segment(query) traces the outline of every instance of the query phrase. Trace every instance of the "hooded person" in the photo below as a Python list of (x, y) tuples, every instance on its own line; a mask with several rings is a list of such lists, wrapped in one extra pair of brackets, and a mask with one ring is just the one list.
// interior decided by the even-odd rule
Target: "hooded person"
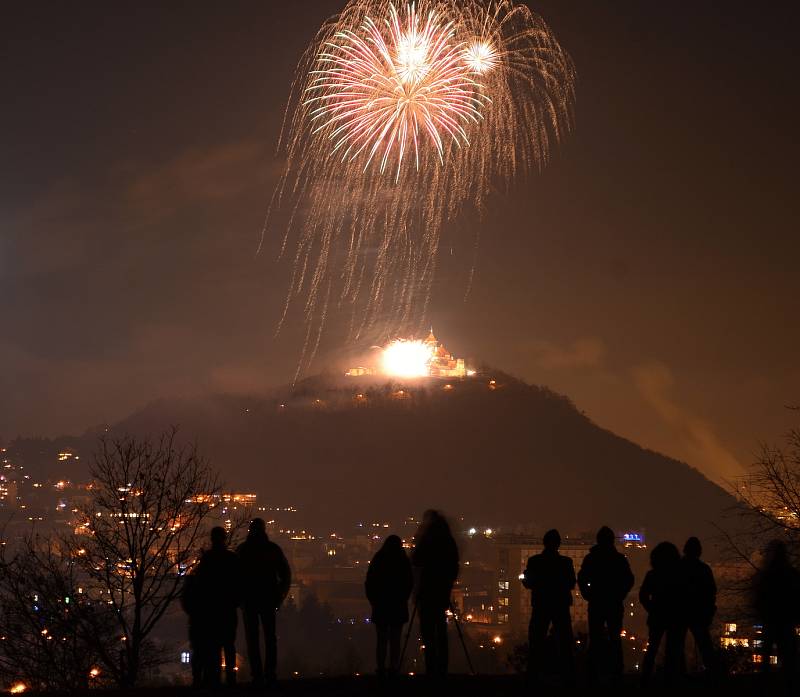
[(240, 599), (241, 571), (238, 556), (227, 547), (227, 531), (221, 527), (214, 527), (210, 532), (211, 547), (203, 553), (193, 577), (189, 600), (193, 611), (190, 616), (201, 626), (202, 639), (204, 684), (212, 687), (220, 683), (220, 656), (224, 652), (227, 684), (233, 686), (236, 682), (236, 657), (235, 642), (237, 627), (237, 608)]
[(426, 674), (431, 677), (444, 677), (448, 670), (447, 612), (451, 602), (451, 592), (459, 572), (459, 555), (457, 546), (446, 519), (439, 511), (429, 510), (425, 514), (415, 537), (415, 545), (412, 555), (412, 563), (417, 576), (416, 595), (420, 619), (420, 628), (425, 648)]
[(554, 636), (562, 682), (567, 687), (574, 683), (573, 635), (570, 609), (573, 603), (572, 593), (577, 582), (572, 559), (559, 553), (562, 538), (557, 530), (553, 529), (545, 533), (543, 540), (543, 551), (529, 558), (522, 579), (523, 586), (531, 591), (531, 617), (529, 627), (529, 659), (528, 664), (529, 678), (533, 683), (540, 679), (544, 667), (547, 636), (551, 627)]
[(613, 680), (620, 681), (624, 671), (621, 632), (623, 627), (624, 601), (634, 584), (634, 578), (627, 557), (616, 549), (614, 532), (608, 527), (604, 526), (597, 532), (596, 543), (584, 558), (577, 579), (581, 594), (588, 604), (589, 656), (590, 679), (594, 679), (603, 672), (603, 648), (607, 644), (609, 648), (609, 672)]
[[(269, 539), (264, 519), (254, 518), (250, 523), (246, 539), (237, 549), (242, 571), (242, 612), (252, 681), (255, 686), (260, 686), (267, 682), (273, 683), (277, 678), (277, 653), (276, 614), (288, 594), (291, 583), (291, 571), (287, 560), (281, 548)], [(262, 659), (260, 643), (260, 631), (264, 633), (265, 653)]]
[(386, 664), (387, 646), (389, 649), (389, 675), (395, 675), (399, 669), (400, 643), (403, 625), (409, 620), (408, 602), (413, 586), (413, 575), (410, 561), (402, 545), (402, 540), (396, 535), (389, 535), (369, 564), (365, 584), (365, 591), (372, 608), (371, 620), (376, 629), (376, 658), (378, 675), (386, 674)]
[(191, 654), (192, 687), (201, 688), (208, 684), (209, 680), (207, 673), (209, 650), (208, 624), (204, 608), (205, 600), (202, 596), (203, 591), (201, 580), (197, 575), (195, 567), (185, 578), (180, 600), (183, 609), (188, 617), (188, 631)]
[(689, 537), (684, 546), (682, 562), (684, 579), (686, 586), (686, 599), (684, 615), (684, 640), (687, 633), (691, 632), (706, 670), (716, 676), (719, 670), (717, 657), (711, 637), (710, 630), (716, 610), (716, 599), (717, 589), (713, 572), (709, 566), (701, 560), (702, 546), (698, 537)]
[(656, 658), (662, 639), (666, 637), (664, 674), (667, 684), (673, 684), (683, 665), (683, 629), (685, 622), (686, 585), (682, 567), (680, 554), (676, 546), (670, 542), (661, 542), (655, 546), (650, 555), (651, 568), (647, 573), (639, 591), (639, 599), (648, 614), (647, 624), (649, 632), (648, 643), (642, 666), (642, 685), (647, 686), (654, 670)]

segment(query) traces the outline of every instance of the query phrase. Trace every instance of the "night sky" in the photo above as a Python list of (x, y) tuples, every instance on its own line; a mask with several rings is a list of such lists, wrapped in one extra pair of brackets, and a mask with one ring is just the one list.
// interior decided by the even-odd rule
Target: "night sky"
[[(535, 5), (575, 60), (578, 76), (575, 128), (543, 171), (492, 197), (485, 220), (467, 216), (447, 229), (429, 320), (450, 350), (567, 394), (597, 423), (646, 446), (685, 460), (715, 479), (734, 476), (751, 460), (759, 439), (777, 438), (791, 418), (783, 406), (800, 401), (798, 298), (798, 110), (796, 34), (800, 12), (796, 3), (543, 0)], [(282, 168), (275, 146), (295, 64), (321, 22), (344, 2), (259, 0), (231, 2), (6, 3), (0, 23), (0, 436), (73, 433), (120, 418), (154, 398), (219, 391), (252, 392), (292, 380), (303, 327), (296, 312), (277, 339), (273, 335), (284, 299), (289, 267), (275, 262), (279, 231), (273, 231), (262, 254), (255, 254), (270, 193)], [(337, 364), (351, 348), (339, 345), (335, 319), (314, 368)], [(481, 243), (471, 294), (463, 301), (478, 231)]]

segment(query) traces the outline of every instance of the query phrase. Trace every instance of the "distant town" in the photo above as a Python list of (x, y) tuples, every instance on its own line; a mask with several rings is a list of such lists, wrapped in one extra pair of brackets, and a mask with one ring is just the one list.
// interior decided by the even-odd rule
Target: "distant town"
[[(309, 603), (324, 609), (332, 622), (356, 632), (369, 623), (370, 607), (364, 594), (364, 581), (368, 563), (389, 533), (398, 534), (409, 550), (420, 521), (417, 513), (398, 520), (355, 520), (347, 527), (332, 529), (311, 528), (304, 520), (304, 512), (288, 502), (262, 501), (258, 491), (227, 491), (210, 496), (198, 495), (194, 501), (215, 504), (214, 518), (229, 531), (234, 541), (242, 535), (243, 525), (253, 517), (265, 518), (269, 536), (283, 548), (293, 571), (289, 602), (297, 612)], [(524, 642), (531, 611), (530, 599), (520, 580), (528, 558), (542, 550), (542, 531), (520, 527), (508, 529), (493, 525), (491, 520), (468, 520), (455, 514), (451, 518), (461, 554), (461, 571), (453, 593), (453, 620), (461, 623), (477, 654), (475, 658), (499, 672), (512, 671), (515, 648)], [(12, 447), (0, 448), (0, 514), (3, 520), (3, 545), (33, 532), (85, 535), (85, 525), (80, 516), (81, 507), (86, 503), (93, 484), (89, 481), (75, 481), (57, 475), (41, 478), (29, 474)], [(742, 670), (761, 661), (761, 629), (733, 602), (725, 608), (723, 592), (716, 630), (720, 646), (736, 656)], [(624, 640), (627, 667), (637, 671), (647, 643), (646, 614), (633, 593), (627, 599)], [(160, 670), (178, 679), (189, 679), (190, 652), (183, 633), (181, 612), (174, 609), (164, 626), (164, 639), (172, 646), (172, 657)], [(639, 584), (649, 565), (649, 553), (646, 529), (617, 530), (617, 545), (627, 556)], [(563, 531), (561, 553), (571, 558), (577, 569), (594, 543), (594, 531)], [(588, 606), (576, 588), (573, 601), (573, 620), (578, 648), (585, 640)], [(86, 460), (90, 455), (72, 450), (63, 450), (54, 454), (51, 471)], [(735, 578), (746, 571), (720, 563), (713, 568), (718, 579)], [(422, 658), (419, 645), (410, 655), (410, 673)], [(193, 566), (190, 560), (174, 572), (184, 574)], [(292, 674), (301, 675), (303, 661), (298, 659)], [(119, 559), (120, 573), (124, 573), (125, 560)], [(290, 654), (286, 668), (292, 668)]]

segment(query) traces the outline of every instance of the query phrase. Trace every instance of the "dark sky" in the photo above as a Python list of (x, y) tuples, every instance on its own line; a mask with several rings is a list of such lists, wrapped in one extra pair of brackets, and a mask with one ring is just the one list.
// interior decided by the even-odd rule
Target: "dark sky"
[[(789, 423), (784, 405), (800, 400), (798, 300), (797, 83), (797, 3), (543, 0), (535, 5), (574, 58), (579, 76), (575, 132), (554, 152), (550, 167), (491, 200), (486, 220), (465, 219), (449, 230), (430, 315), (434, 328), (450, 349), (566, 393), (597, 422), (636, 441), (688, 461), (714, 478), (735, 475), (752, 457), (758, 438), (776, 438)], [(0, 33), (0, 436), (68, 433), (117, 419), (157, 396), (256, 390), (291, 380), (298, 357), (299, 319), (293, 318), (277, 340), (273, 336), (289, 269), (274, 262), (275, 235), (259, 257), (254, 255), (268, 198), (281, 167), (274, 148), (294, 66), (322, 20), (343, 6), (343, 2), (254, 0), (229, 2), (6, 3)], [(466, 303), (463, 297), (477, 230), (481, 240), (474, 286)], [(320, 368), (347, 349), (329, 339), (317, 361)]]

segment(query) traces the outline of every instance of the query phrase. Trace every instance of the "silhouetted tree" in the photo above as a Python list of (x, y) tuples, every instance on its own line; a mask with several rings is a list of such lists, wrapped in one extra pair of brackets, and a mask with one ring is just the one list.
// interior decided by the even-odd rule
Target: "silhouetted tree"
[(782, 540), (774, 540), (766, 548), (761, 566), (753, 580), (753, 604), (763, 628), (762, 643), (762, 666), (765, 671), (769, 669), (769, 658), (774, 645), (787, 687), (792, 685), (795, 679), (797, 647), (797, 626), (800, 622), (800, 572), (793, 567), (788, 557), (786, 545)]
[(180, 594), (183, 574), (197, 558), (199, 544), (220, 491), (219, 479), (193, 446), (178, 446), (176, 430), (172, 429), (155, 440), (124, 437), (102, 439), (91, 468), (91, 482), (88, 502), (81, 506), (78, 513), (83, 534), (66, 537), (64, 541), (78, 567), (114, 611), (118, 632), (119, 659), (118, 682), (124, 685), (134, 685), (143, 667), (143, 653), (153, 630), (169, 606)]
[[(282, 648), (279, 657), (279, 662), (282, 669), (292, 675), (296, 673), (302, 676), (315, 675), (330, 675), (346, 673), (350, 656), (347, 644), (348, 626), (335, 618), (331, 608), (327, 603), (321, 603), (313, 593), (304, 591), (300, 607), (290, 597), (283, 605), (277, 615), (277, 628), (279, 641)], [(366, 647), (371, 636), (371, 627), (362, 624), (359, 628), (363, 633)]]
[(800, 424), (789, 430), (781, 444), (762, 443), (757, 457), (746, 476), (739, 480), (731, 487), (737, 501), (728, 524), (720, 527), (722, 538), (721, 548), (725, 556), (726, 565), (722, 567), (718, 583), (721, 600), (725, 613), (735, 617), (757, 620), (757, 614), (752, 606), (750, 594), (753, 576), (758, 572), (762, 552), (770, 541), (779, 539), (785, 542), (789, 556), (796, 564), (800, 556)]
[(753, 659), (753, 652), (750, 647), (736, 646), (722, 648), (719, 655), (720, 665), (720, 669), (727, 674), (734, 675), (749, 674), (755, 672), (755, 665)]
[(530, 649), (527, 641), (515, 643), (508, 655), (507, 659), (507, 663), (512, 672), (522, 675), (526, 675), (528, 671)]
[(736, 488), (740, 511), (749, 522), (748, 531), (756, 540), (757, 547), (762, 548), (764, 540), (780, 537), (796, 551), (800, 548), (800, 426), (796, 426), (786, 434), (783, 446), (762, 443), (759, 454), (749, 474)]
[(83, 587), (75, 563), (57, 541), (31, 534), (12, 548), (4, 544), (0, 552), (0, 674), (5, 682), (21, 681), (29, 688), (40, 690), (75, 690), (104, 684), (109, 676), (113, 678), (117, 660), (107, 648), (113, 646), (117, 633), (115, 618), (105, 602), (93, 600)]

